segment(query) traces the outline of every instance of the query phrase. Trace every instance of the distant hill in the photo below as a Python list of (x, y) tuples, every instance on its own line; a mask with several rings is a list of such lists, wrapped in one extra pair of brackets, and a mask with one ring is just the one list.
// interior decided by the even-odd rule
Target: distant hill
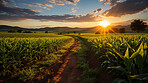
[[(20, 30), (35, 31), (46, 31), (57, 32), (61, 31), (64, 32), (62, 31), (66, 32), (70, 32), (74, 31), (81, 32), (97, 32), (95, 31), (99, 30), (100, 26), (98, 26), (87, 28), (81, 28), (77, 27), (73, 28), (67, 27), (48, 27), (42, 28), (32, 29), (24, 28), (16, 26), (1, 25), (0, 26), (0, 31), (4, 31), (15, 30)], [(124, 26), (122, 25), (117, 25), (115, 26), (111, 26), (111, 28), (115, 28), (120, 29), (121, 28), (125, 28), (126, 32), (130, 32), (131, 30), (129, 25)], [(148, 30), (148, 26), (146, 29)]]
[(44, 28), (39, 28), (39, 30), (44, 31), (64, 31), (70, 29), (70, 27), (46, 27)]
[(12, 26), (4, 25), (0, 25), (0, 31), (4, 31), (13, 30), (17, 30), (21, 29), (24, 30), (28, 30), (26, 28), (22, 28), (17, 26)]
[(0, 31), (4, 31), (15, 30), (23, 30), (36, 31), (51, 31), (55, 32), (59, 31), (57, 32), (62, 31), (66, 31), (64, 32), (71, 31), (78, 31), (83, 32), (81, 31), (85, 32), (89, 32), (93, 31), (94, 27), (90, 28), (81, 28), (75, 27), (77, 28), (63, 27), (48, 27), (42, 28), (32, 29), (24, 28), (16, 26), (0, 25)]

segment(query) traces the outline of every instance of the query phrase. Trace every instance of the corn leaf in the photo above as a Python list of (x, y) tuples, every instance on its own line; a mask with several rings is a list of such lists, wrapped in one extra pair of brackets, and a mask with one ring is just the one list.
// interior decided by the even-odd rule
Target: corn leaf
[(148, 80), (148, 74), (139, 74), (141, 75), (137, 75), (129, 76), (133, 79), (142, 80)]
[(110, 67), (106, 67), (109, 69), (114, 69), (124, 72), (122, 73), (126, 73), (126, 71), (123, 67), (119, 66), (114, 66)]
[(129, 48), (127, 46), (127, 49), (125, 53), (124, 58), (130, 59), (129, 58)]
[(124, 59), (124, 57), (114, 49), (113, 50), (120, 58)]

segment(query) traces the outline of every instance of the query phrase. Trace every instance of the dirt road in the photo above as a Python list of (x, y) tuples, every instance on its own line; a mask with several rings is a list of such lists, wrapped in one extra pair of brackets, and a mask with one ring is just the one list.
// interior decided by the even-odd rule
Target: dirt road
[(54, 76), (50, 82), (59, 83), (78, 83), (79, 78), (80, 80), (80, 75), (81, 75), (80, 71), (77, 67), (77, 57), (72, 50), (76, 50), (79, 44), (77, 39), (75, 38), (74, 37), (75, 41), (74, 43), (70, 48), (70, 49), (67, 53), (67, 55), (64, 61), (64, 62), (61, 67), (58, 71), (56, 76)]

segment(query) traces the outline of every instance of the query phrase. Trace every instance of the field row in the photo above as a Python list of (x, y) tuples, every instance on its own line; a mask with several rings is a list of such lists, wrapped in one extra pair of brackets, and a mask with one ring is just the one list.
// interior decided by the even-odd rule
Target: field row
[(80, 37), (85, 38), (83, 39), (87, 40), (87, 45), (89, 46), (90, 50), (93, 50), (94, 54), (97, 56), (99, 61), (102, 62), (101, 66), (114, 75), (117, 78), (113, 81), (116, 83), (117, 81), (120, 82), (135, 83), (144, 82), (144, 80), (147, 80), (148, 74), (148, 36), (147, 34), (108, 34), (104, 35), (84, 35)]
[[(51, 37), (33, 38), (0, 38), (0, 75), (3, 77), (7, 76), (12, 75), (22, 70), (22, 68), (31, 66), (33, 64), (37, 61), (41, 59), (46, 55), (48, 55), (60, 49), (67, 44), (71, 42), (72, 42), (73, 39), (70, 37), (64, 36), (60, 36), (62, 37), (57, 37), (51, 38)], [(52, 57), (54, 57), (53, 55)], [(56, 55), (55, 57), (57, 57)]]

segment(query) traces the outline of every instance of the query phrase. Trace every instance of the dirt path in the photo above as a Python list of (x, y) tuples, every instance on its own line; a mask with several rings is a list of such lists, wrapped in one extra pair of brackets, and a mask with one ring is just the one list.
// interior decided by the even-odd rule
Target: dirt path
[(61, 75), (62, 75), (60, 82), (61, 83), (78, 83), (78, 82), (80, 78), (81, 73), (79, 69), (77, 67), (77, 60), (78, 60), (76, 55), (72, 54), (70, 57), (69, 63), (67, 65), (64, 71)]
[[(65, 66), (63, 72), (59, 74), (60, 80), (57, 82), (60, 83), (79, 83), (80, 78), (81, 74), (81, 72), (77, 67), (77, 60), (78, 60), (76, 55), (73, 54), (73, 52), (69, 52), (72, 53), (72, 54), (68, 55), (68, 57), (67, 62), (68, 60), (67, 64), (66, 62), (67, 66)], [(97, 67), (98, 69), (99, 75), (98, 75), (96, 79), (97, 79), (97, 82), (95, 83), (112, 83), (112, 82), (114, 78), (112, 75), (108, 74), (108, 73), (107, 71), (103, 71), (105, 70), (101, 67), (101, 63), (103, 63), (98, 61), (96, 56), (94, 56), (92, 52), (89, 51), (85, 53), (88, 55), (86, 59), (88, 61), (90, 68), (96, 69)], [(77, 46), (73, 48), (74, 49), (78, 48), (77, 47)]]
[[(67, 50), (59, 60), (58, 60), (48, 68), (45, 71), (45, 72), (41, 74), (41, 73), (38, 75), (39, 77), (42, 76), (45, 78), (43, 79), (33, 79), (26, 82), (28, 83), (79, 83), (80, 78), (81, 74), (81, 70), (77, 67), (77, 64), (78, 60), (76, 55), (73, 50), (76, 50), (77, 49), (79, 44), (78, 39), (74, 38), (74, 44), (69, 48)], [(105, 70), (101, 67), (101, 62), (98, 62), (97, 57), (93, 55), (94, 54), (90, 52), (86, 52), (87, 55), (91, 55), (89, 56), (87, 56), (86, 60), (90, 63), (88, 63), (91, 69), (92, 67), (93, 69), (97, 68), (99, 72), (99, 74), (97, 78), (97, 83), (111, 83), (113, 79), (112, 75), (108, 75), (107, 71), (103, 71)], [(23, 83), (22, 81), (16, 80), (10, 80), (9, 82), (9, 80), (4, 83)], [(63, 63), (59, 63), (59, 61), (61, 62)]]
[(78, 79), (80, 78), (80, 71), (77, 67), (77, 57), (72, 50), (75, 50), (76, 50), (79, 44), (77, 39), (75, 38), (74, 37), (75, 41), (75, 42), (72, 48), (71, 49), (71, 50), (69, 50), (65, 59), (64, 62), (59, 70), (58, 69), (57, 75), (52, 78), (50, 82), (55, 83), (78, 83)]
[[(58, 78), (59, 78), (57, 82), (55, 83), (79, 83), (80, 78), (81, 74), (81, 72), (77, 67), (77, 60), (78, 60), (76, 55), (72, 53), (74, 52), (73, 51), (69, 51), (69, 54), (66, 59), (66, 62), (63, 68), (59, 69), (62, 70), (62, 71), (63, 72), (59, 71), (60, 73), (58, 74)], [(96, 69), (97, 67), (99, 74), (96, 79), (97, 79), (97, 82), (95, 83), (112, 83), (112, 82), (114, 78), (111, 74), (108, 74), (108, 72), (104, 70), (101, 66), (101, 64), (102, 62), (97, 60), (98, 57), (93, 55), (93, 53), (89, 51), (85, 53), (88, 55), (86, 59), (87, 60), (90, 67), (91, 68)], [(74, 46), (73, 50), (77, 49), (78, 43), (78, 40), (75, 39), (77, 44), (76, 46)]]

